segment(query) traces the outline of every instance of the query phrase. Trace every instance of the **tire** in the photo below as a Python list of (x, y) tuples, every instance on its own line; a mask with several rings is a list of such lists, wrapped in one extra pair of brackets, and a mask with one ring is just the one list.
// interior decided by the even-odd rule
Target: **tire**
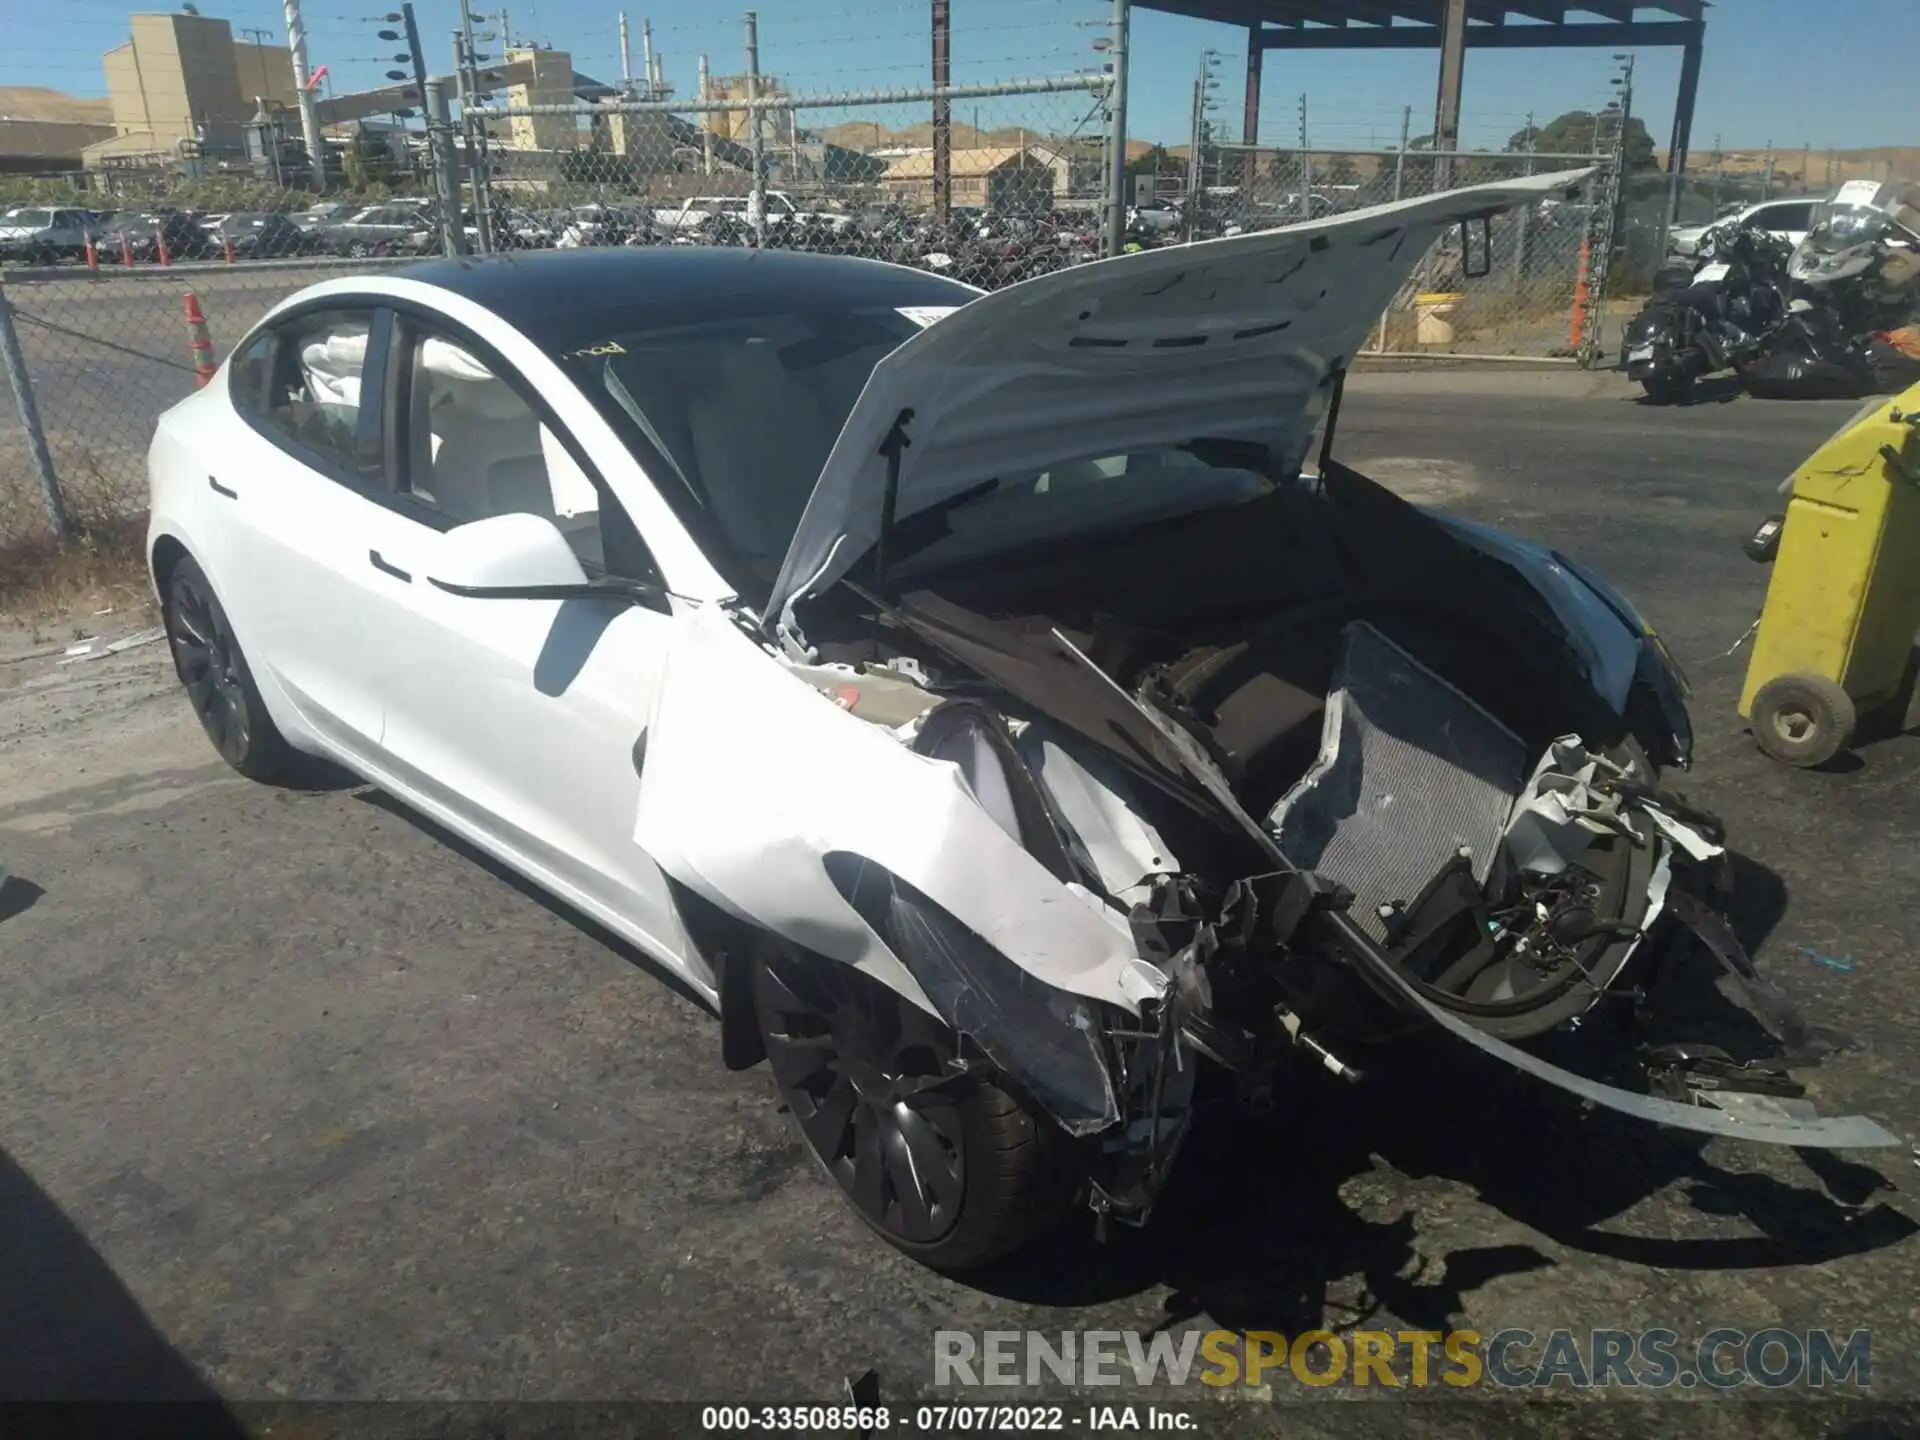
[(205, 733), (223, 759), (240, 774), (266, 783), (285, 777), (293, 770), (297, 757), (271, 719), (223, 609), (203, 571), (191, 557), (182, 557), (169, 573), (163, 605), (163, 621), (176, 671)]
[(1650, 377), (1642, 381), (1646, 398), (1650, 403), (1658, 405), (1685, 405), (1691, 402), (1694, 388), (1692, 377), (1683, 376), (1678, 378), (1666, 377), (1656, 378)]
[(1857, 716), (1853, 700), (1840, 685), (1827, 677), (1801, 673), (1777, 677), (1763, 685), (1754, 698), (1751, 717), (1752, 732), (1760, 749), (1775, 760), (1803, 769), (1825, 764), (1847, 746), (1857, 726)]
[(357, 240), (349, 243), (345, 253), (351, 258), (367, 258), (372, 252), (365, 242)]
[(951, 1030), (891, 990), (841, 962), (799, 953), (768, 936), (751, 966), (754, 1009), (777, 1091), (807, 1148), (863, 1222), (894, 1247), (933, 1270), (968, 1271), (1006, 1257), (1055, 1227), (1071, 1210), (1081, 1173), (1071, 1141), (1051, 1120), (992, 1079), (961, 1075), (927, 1088), (926, 1079), (943, 1075), (958, 1046)]

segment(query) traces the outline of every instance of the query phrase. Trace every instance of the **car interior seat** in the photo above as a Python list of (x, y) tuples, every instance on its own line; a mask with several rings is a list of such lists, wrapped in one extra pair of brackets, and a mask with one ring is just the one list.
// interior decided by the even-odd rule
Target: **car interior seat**
[(463, 522), (509, 513), (529, 513), (555, 519), (552, 489), (538, 416), (516, 392), (461, 347), (430, 337), (416, 351), (416, 382), (413, 388), (413, 442), (412, 489), (439, 509)]
[(366, 327), (335, 330), (308, 338), (299, 349), (300, 378), (305, 395), (291, 397), (296, 428), (308, 441), (349, 455), (352, 451), (359, 420), (361, 377), (364, 370), (368, 340)]

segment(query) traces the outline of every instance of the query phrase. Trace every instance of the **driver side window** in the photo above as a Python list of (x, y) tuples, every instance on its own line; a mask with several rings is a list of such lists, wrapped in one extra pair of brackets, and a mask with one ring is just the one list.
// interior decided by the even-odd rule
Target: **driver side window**
[(661, 577), (630, 519), (605, 485), (534, 404), (524, 384), (459, 338), (408, 322), (401, 352), (403, 397), (398, 408), (396, 489), (413, 514), (441, 528), (512, 513), (535, 514), (555, 523), (590, 575), (606, 574), (658, 583)]

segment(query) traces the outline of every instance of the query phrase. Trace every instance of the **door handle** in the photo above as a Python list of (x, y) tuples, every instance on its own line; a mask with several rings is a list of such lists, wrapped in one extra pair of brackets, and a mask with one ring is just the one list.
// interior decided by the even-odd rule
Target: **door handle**
[(214, 476), (208, 475), (208, 484), (211, 490), (224, 497), (231, 499), (238, 499), (238, 492), (223, 485)]
[(374, 568), (399, 580), (410, 583), (412, 578), (409, 572), (385, 560), (377, 550), (369, 550), (369, 560)]

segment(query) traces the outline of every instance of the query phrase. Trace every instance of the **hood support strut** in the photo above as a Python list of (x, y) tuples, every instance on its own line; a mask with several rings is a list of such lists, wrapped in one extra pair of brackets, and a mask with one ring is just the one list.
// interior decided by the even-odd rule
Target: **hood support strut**
[(1332, 456), (1332, 452), (1344, 391), (1347, 368), (1343, 363), (1331, 373), (1332, 392), (1323, 424), (1318, 470), (1323, 477)]
[(905, 430), (915, 417), (914, 409), (907, 407), (900, 410), (877, 450), (888, 462), (879, 529), (874, 550), (873, 588), (876, 595), (884, 599), (897, 504), (902, 456), (912, 443)]

